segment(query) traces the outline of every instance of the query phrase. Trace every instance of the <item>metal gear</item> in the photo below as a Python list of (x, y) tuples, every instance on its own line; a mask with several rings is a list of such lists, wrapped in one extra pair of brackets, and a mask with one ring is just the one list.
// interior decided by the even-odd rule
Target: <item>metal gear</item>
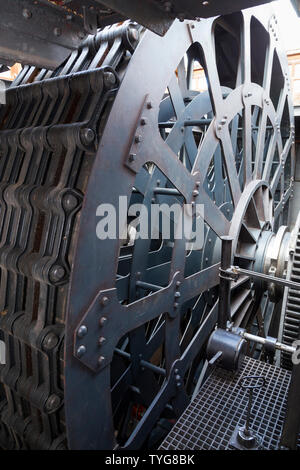
[[(293, 149), (293, 112), (286, 59), (279, 46), (276, 20), (265, 8), (200, 21), (175, 22), (163, 38), (129, 23), (108, 27), (89, 39), (54, 72), (25, 66), (8, 93), (8, 103), (1, 111), (0, 143), (3, 157), (1, 161), (1, 239), (0, 243), (1, 293), (0, 338), (6, 345), (6, 364), (1, 366), (0, 441), (3, 448), (82, 449), (143, 448), (160, 419), (175, 420), (188, 404), (205, 358), (205, 345), (217, 322), (221, 236), (230, 235), (234, 238), (234, 264), (261, 271), (265, 268), (269, 244), (285, 221), (285, 212), (292, 190), (294, 158)], [(121, 238), (99, 240), (96, 233), (100, 203), (117, 208), (121, 197), (127, 197), (127, 206), (142, 203), (150, 210), (155, 203), (164, 204), (169, 213), (171, 232), (165, 237), (158, 222), (158, 238), (136, 238), (137, 229), (123, 231), (133, 214), (120, 224)], [(232, 285), (231, 305), (232, 323), (243, 328), (265, 327), (264, 312), (260, 307), (265, 288), (244, 277)], [(197, 204), (204, 204), (204, 233), (202, 247), (194, 247), (187, 238), (176, 238), (176, 216), (170, 210), (175, 202), (184, 210), (184, 204), (191, 204), (193, 225), (198, 219)], [(194, 91), (193, 72), (200, 67), (204, 69), (208, 90)], [(267, 309), (271, 317), (274, 309)]]
[[(300, 339), (300, 292), (294, 289), (288, 288), (285, 291), (282, 308), (282, 316), (283, 324), (281, 325), (282, 337), (282, 343), (292, 346), (294, 342)], [(291, 238), (289, 250), (289, 263), (287, 269), (287, 279), (300, 283), (300, 215), (299, 213)], [(281, 359), (281, 367), (291, 370), (293, 366), (290, 353), (282, 352), (280, 357)]]

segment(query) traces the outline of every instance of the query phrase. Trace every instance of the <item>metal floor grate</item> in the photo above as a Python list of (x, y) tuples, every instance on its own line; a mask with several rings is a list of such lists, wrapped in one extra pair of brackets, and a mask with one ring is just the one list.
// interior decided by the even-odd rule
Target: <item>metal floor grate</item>
[(285, 412), (286, 400), (291, 376), (290, 372), (250, 358), (246, 358), (241, 372), (235, 375), (230, 372), (220, 369), (216, 369), (205, 383), (196, 397), (190, 404), (161, 445), (159, 449), (166, 450), (205, 450), (217, 450), (232, 449), (229, 442), (237, 425), (243, 425), (245, 421), (246, 408), (248, 401), (248, 394), (240, 388), (240, 380), (242, 376), (251, 375), (263, 375), (268, 383), (264, 388), (254, 392), (253, 400), (251, 428), (261, 437), (264, 449), (278, 449)]

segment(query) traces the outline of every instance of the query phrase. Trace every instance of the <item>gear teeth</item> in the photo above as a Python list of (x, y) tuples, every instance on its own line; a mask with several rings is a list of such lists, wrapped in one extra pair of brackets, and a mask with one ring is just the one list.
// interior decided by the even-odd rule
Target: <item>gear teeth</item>
[[(289, 289), (287, 298), (285, 315), (284, 319), (282, 339), (283, 343), (290, 346), (300, 337), (300, 291), (293, 289)], [(292, 263), (290, 279), (300, 283), (300, 227), (299, 229)], [(291, 355), (285, 352), (281, 352), (281, 367), (288, 370), (292, 370), (293, 364), (292, 365)]]

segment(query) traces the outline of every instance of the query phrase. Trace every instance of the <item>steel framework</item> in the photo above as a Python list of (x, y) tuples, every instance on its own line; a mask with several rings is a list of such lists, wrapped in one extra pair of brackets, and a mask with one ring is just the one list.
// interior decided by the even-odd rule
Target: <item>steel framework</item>
[[(188, 404), (202, 369), (207, 341), (218, 319), (221, 236), (232, 237), (231, 264), (259, 272), (265, 269), (269, 245), (286, 220), (288, 204), (292, 195), (295, 158), (293, 112), (286, 59), (279, 45), (276, 17), (261, 8), (199, 21), (175, 21), (163, 38), (131, 22), (107, 27), (88, 39), (53, 72), (26, 65), (7, 93), (7, 105), (1, 108), (1, 227), (0, 254), (1, 276), (0, 337), (6, 345), (6, 363), (0, 366), (0, 444), (5, 448), (138, 449), (153, 445), (153, 433), (162, 421), (169, 424), (180, 416)], [(171, 233), (164, 238), (159, 224), (159, 239), (133, 237), (99, 240), (96, 235), (98, 207), (103, 203), (118, 207), (120, 197), (127, 196), (128, 205), (143, 203), (149, 210), (156, 202), (170, 209), (176, 202), (184, 212), (184, 204), (191, 204), (193, 224), (198, 217), (197, 204), (204, 204), (204, 242), (201, 248), (187, 245), (187, 239), (176, 237), (176, 216), (170, 211)], [(278, 330), (279, 303), (265, 294), (264, 286), (245, 275), (231, 285), (230, 321), (235, 325), (267, 335)], [(193, 70), (200, 65), (204, 68), (208, 90), (201, 93), (193, 89)]]

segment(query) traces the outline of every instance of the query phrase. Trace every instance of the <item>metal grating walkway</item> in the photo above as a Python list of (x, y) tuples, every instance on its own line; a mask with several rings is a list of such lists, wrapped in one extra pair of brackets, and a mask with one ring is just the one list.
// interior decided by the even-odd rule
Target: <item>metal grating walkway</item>
[(242, 376), (251, 375), (263, 375), (267, 382), (267, 386), (255, 392), (253, 397), (252, 418), (251, 428), (261, 437), (264, 448), (269, 450), (278, 448), (284, 418), (287, 395), (291, 376), (290, 372), (250, 358), (246, 358), (241, 373), (234, 375), (230, 372), (220, 369), (216, 369), (205, 383), (196, 397), (190, 404), (161, 445), (160, 450), (217, 450), (232, 449), (229, 443), (236, 426), (245, 424), (245, 416), (248, 399), (248, 394), (243, 391), (240, 386), (240, 380)]

